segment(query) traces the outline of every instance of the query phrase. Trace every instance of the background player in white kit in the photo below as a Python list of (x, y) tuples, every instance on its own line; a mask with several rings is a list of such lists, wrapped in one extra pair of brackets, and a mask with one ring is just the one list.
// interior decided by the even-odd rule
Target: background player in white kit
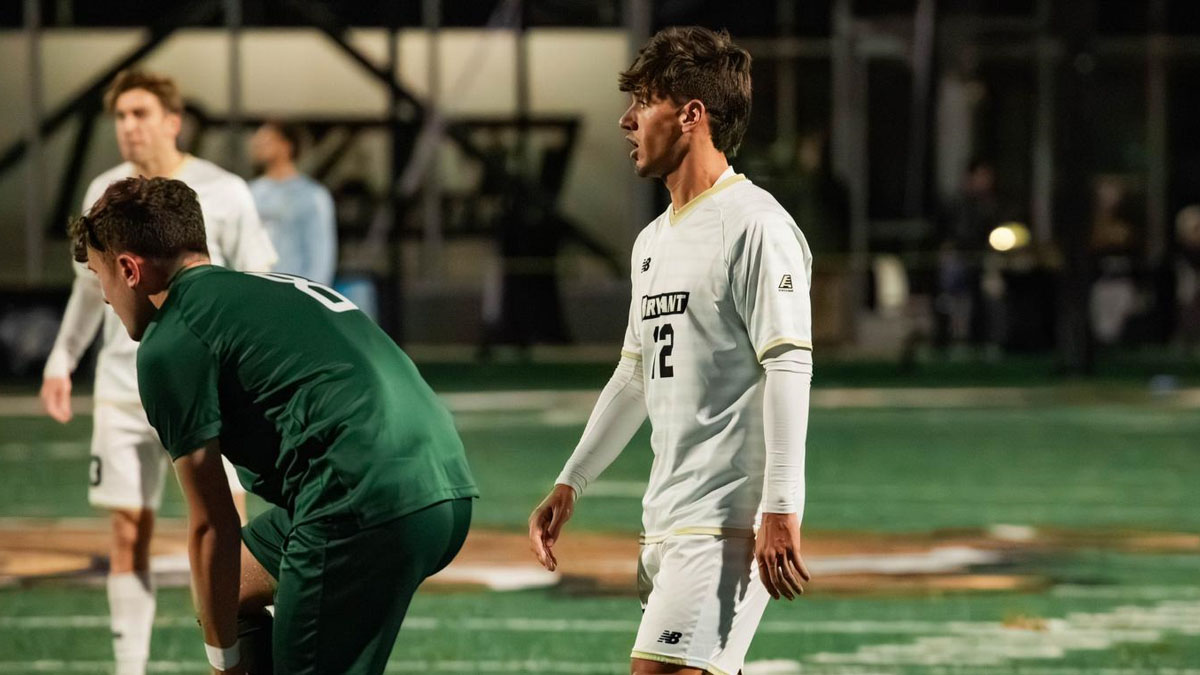
[(631, 656), (631, 673), (738, 673), (769, 596), (795, 598), (809, 575), (800, 555), (800, 524), (804, 495), (803, 469), (812, 366), (810, 305), (811, 253), (796, 224), (771, 196), (728, 166), (744, 134), (750, 111), (750, 57), (725, 34), (701, 28), (668, 28), (653, 36), (620, 79), (620, 89), (631, 94), (633, 102), (620, 120), (639, 176), (661, 178), (671, 193), (671, 206), (642, 231), (633, 247), (631, 311), (620, 363), (601, 394), (578, 445), (549, 495), (530, 515), (530, 539), (535, 555), (551, 571), (558, 565), (552, 549), (580, 494), (614, 460), (649, 414), (655, 456), (643, 505), (643, 534), (638, 579), (644, 614)]
[[(47, 412), (61, 423), (71, 419), (71, 374), (103, 322), (103, 340), (96, 371), (89, 503), (112, 513), (113, 540), (108, 587), (117, 675), (140, 675), (145, 672), (155, 608), (155, 589), (149, 571), (149, 549), (155, 514), (160, 505), (168, 457), (142, 408), (137, 387), (136, 342), (130, 340), (113, 310), (105, 305), (98, 280), (84, 266), (75, 262), (75, 279), (59, 333), (45, 369), (41, 396)], [(105, 95), (105, 107), (114, 117), (118, 145), (125, 162), (93, 179), (82, 202), (85, 214), (111, 183), (131, 176), (170, 177), (183, 181), (199, 195), (212, 262), (245, 271), (269, 271), (277, 256), (259, 219), (248, 187), (242, 179), (209, 162), (181, 152), (176, 146), (182, 123), (183, 99), (172, 79), (143, 71), (124, 71), (116, 76)], [(226, 469), (244, 519), (244, 491), (227, 461)]]

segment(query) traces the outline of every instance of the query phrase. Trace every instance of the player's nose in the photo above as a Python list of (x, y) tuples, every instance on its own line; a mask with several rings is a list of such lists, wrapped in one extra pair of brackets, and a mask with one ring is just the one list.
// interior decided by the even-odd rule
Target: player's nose
[(630, 106), (621, 116), (618, 121), (618, 124), (621, 129), (631, 131), (635, 128), (634, 117), (632, 113), (634, 106)]

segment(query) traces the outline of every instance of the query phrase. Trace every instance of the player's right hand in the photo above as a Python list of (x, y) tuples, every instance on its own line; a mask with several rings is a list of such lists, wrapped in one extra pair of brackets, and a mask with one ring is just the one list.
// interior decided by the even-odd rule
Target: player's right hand
[(55, 420), (61, 423), (67, 423), (72, 419), (71, 400), (71, 381), (69, 377), (49, 377), (44, 379), (40, 392), (40, 397), (47, 414)]
[(553, 571), (557, 568), (557, 558), (553, 555), (552, 548), (559, 536), (564, 525), (572, 517), (576, 497), (574, 489), (564, 484), (556, 484), (552, 491), (534, 510), (529, 519), (529, 534), (531, 550), (546, 570)]

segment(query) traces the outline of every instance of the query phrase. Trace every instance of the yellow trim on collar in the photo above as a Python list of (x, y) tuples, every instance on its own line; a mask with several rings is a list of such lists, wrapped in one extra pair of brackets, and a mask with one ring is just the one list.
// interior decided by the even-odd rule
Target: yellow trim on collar
[(766, 354), (766, 353), (775, 348), (785, 344), (792, 345), (806, 351), (813, 352), (813, 346), (811, 342), (792, 338), (780, 338), (767, 343), (756, 355), (758, 361), (761, 362)]
[(675, 224), (692, 210), (703, 200), (737, 183), (748, 180), (744, 174), (736, 174), (718, 182), (692, 199), (680, 209), (677, 212), (672, 205), (669, 217), (671, 226)]

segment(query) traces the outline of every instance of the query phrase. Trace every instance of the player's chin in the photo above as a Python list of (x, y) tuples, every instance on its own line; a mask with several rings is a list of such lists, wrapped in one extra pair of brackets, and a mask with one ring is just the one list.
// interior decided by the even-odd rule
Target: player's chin
[(120, 153), (123, 159), (127, 161), (137, 163), (146, 159), (147, 153), (142, 143), (127, 143), (123, 146), (119, 146)]

